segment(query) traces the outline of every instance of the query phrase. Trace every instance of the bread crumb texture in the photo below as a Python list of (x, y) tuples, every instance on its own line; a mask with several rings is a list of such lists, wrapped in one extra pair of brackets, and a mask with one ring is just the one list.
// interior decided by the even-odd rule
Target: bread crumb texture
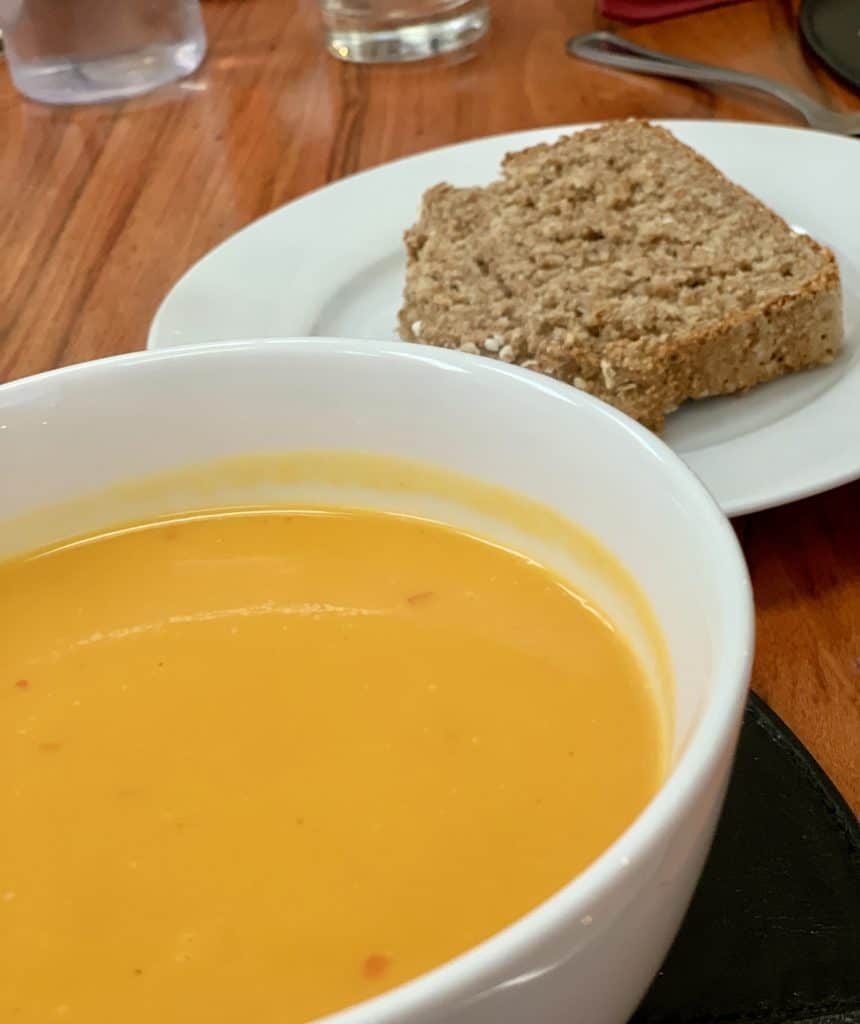
[(662, 127), (632, 119), (584, 131), (504, 157), (501, 179), (484, 188), (456, 188), (442, 183), (425, 192), (418, 222), (405, 233), (408, 260), (404, 302), (398, 322), (403, 339), (484, 355), (546, 373), (606, 400), (653, 429), (661, 429), (665, 415), (686, 400), (740, 391), (798, 369), (832, 361), (842, 341), (842, 314), (838, 266), (832, 253), (809, 237), (794, 232), (782, 219)]

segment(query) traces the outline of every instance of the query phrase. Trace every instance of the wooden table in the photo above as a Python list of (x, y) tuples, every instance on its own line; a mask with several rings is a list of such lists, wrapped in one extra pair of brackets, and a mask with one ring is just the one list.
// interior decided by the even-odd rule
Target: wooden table
[[(21, 100), (0, 71), (0, 378), (8, 379), (69, 363), (143, 347), (148, 326), (161, 298), (182, 273), (211, 247), (270, 209), (348, 173), (436, 146), (498, 132), (623, 116), (718, 118), (791, 122), (792, 115), (769, 101), (709, 93), (686, 85), (621, 74), (574, 62), (562, 54), (566, 36), (594, 27), (588, 0), (494, 0), (495, 24), (475, 54), (433, 64), (369, 68), (341, 64), (322, 53), (314, 0), (209, 0), (205, 5), (211, 55), (194, 78), (132, 102), (73, 110), (47, 108)], [(860, 483), (736, 522), (755, 584), (759, 636), (754, 686), (806, 743), (858, 813), (860, 797)], [(629, 31), (645, 45), (786, 80), (839, 109), (860, 109), (860, 100), (804, 56), (790, 0), (754, 0)]]

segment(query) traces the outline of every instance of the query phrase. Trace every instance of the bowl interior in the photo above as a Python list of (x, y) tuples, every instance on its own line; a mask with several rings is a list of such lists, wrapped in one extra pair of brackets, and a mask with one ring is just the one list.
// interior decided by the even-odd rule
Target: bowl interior
[[(674, 716), (670, 747), (674, 761), (688, 742), (714, 684), (716, 662), (732, 628), (726, 616), (735, 579), (730, 539), (715, 524), (722, 522), (702, 488), (674, 456), (647, 432), (571, 389), (498, 363), (397, 344), (316, 340), (232, 345), (121, 358), (69, 369), (7, 386), (0, 402), (0, 477), (6, 482), (3, 513), (8, 520), (126, 481), (230, 456), (315, 450), (373, 453), (415, 460), (525, 495), (583, 528), (609, 550), (634, 577), (661, 627), (668, 648)], [(100, 502), (42, 520), (36, 532), (6, 529), (3, 542), (6, 552), (139, 515), (197, 506), (272, 500), (319, 493), (318, 481), (299, 491), (265, 474), (254, 479), (226, 475), (205, 485), (203, 499), (181, 491), (127, 491), (124, 506)], [(598, 567), (527, 530), (500, 537), (554, 565), (600, 604), (629, 636), (655, 680), (661, 676), (660, 653), (647, 626), (648, 612), (605, 584)], [(501, 528), (457, 498), (445, 501), (444, 487), (406, 487), (396, 476), (357, 496), (358, 503), (426, 514), (498, 534)], [(333, 470), (328, 479), (331, 500), (349, 501), (361, 483)]]

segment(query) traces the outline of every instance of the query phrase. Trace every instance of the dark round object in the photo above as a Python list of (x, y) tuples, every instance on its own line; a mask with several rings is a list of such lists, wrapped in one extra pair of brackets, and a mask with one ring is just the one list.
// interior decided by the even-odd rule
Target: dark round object
[(856, 89), (860, 90), (860, 0), (803, 0), (800, 16), (800, 27), (806, 43), (820, 61), (839, 77)]
[(724, 810), (703, 876), (680, 932), (658, 976), (630, 1024), (860, 1024), (860, 824), (837, 790), (785, 724), (755, 696), (750, 697)]

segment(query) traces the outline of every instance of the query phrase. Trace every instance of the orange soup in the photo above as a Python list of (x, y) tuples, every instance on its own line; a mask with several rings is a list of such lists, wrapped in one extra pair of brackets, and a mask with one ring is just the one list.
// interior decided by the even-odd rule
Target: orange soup
[(663, 753), (657, 701), (629, 646), (600, 612), (548, 570), (502, 547), (430, 521), (356, 510), (254, 509), (207, 513), (131, 525), (0, 564), (0, 823), (0, 1021), (18, 1024), (297, 1024), (365, 999), (440, 964), (502, 928), (563, 886), (626, 828), (659, 786)]

